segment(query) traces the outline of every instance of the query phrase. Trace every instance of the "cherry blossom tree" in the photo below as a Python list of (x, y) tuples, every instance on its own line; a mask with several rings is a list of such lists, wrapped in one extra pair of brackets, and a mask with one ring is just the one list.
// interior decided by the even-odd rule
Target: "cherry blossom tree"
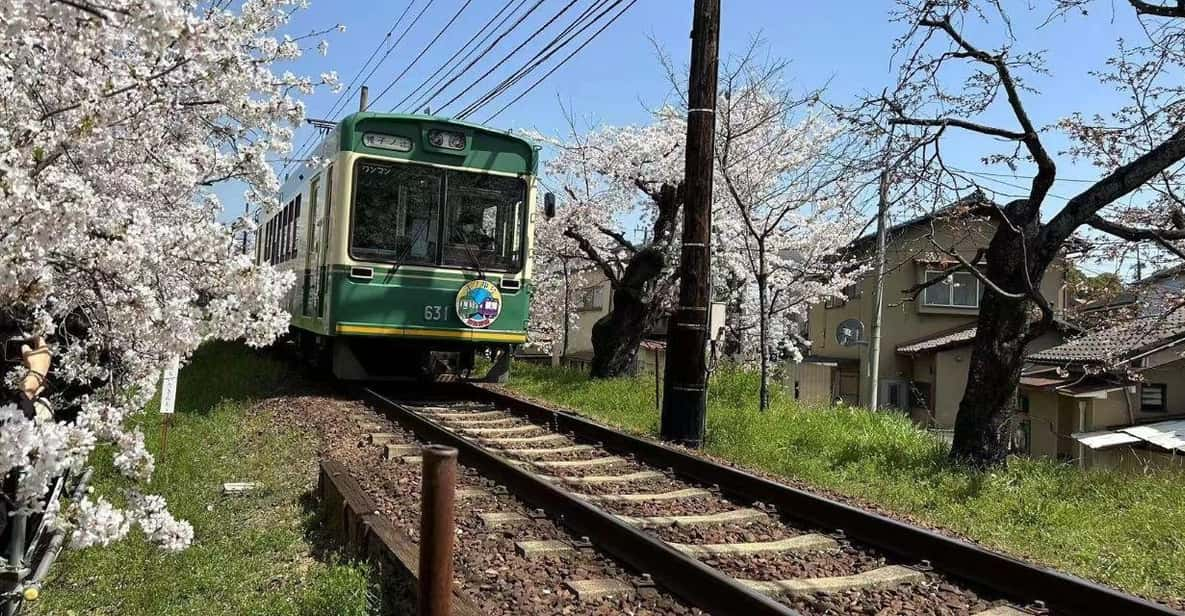
[[(839, 126), (818, 108), (818, 92), (795, 98), (783, 84), (784, 63), (756, 61), (755, 48), (731, 64), (721, 77), (723, 97), (718, 106), (716, 158), (715, 259), (723, 273), (729, 306), (730, 353), (758, 363), (760, 370), (759, 409), (768, 408), (770, 361), (784, 357), (800, 362), (802, 349), (809, 345), (801, 333), (809, 306), (829, 297), (841, 297), (844, 288), (856, 281), (864, 265), (843, 251), (859, 226), (853, 206), (856, 183), (851, 181), (850, 157), (840, 151)], [(756, 310), (748, 309), (745, 296), (757, 298)]]
[[(546, 163), (545, 171), (560, 184), (564, 203), (555, 219), (538, 224), (536, 243), (540, 254), (570, 254), (597, 269), (609, 282), (613, 292), (613, 310), (594, 325), (591, 335), (595, 352), (589, 373), (596, 378), (619, 376), (629, 368), (644, 334), (660, 320), (673, 298), (678, 243), (677, 226), (681, 200), (678, 189), (682, 172), (682, 117), (676, 109), (667, 107), (655, 112), (653, 124), (639, 127), (604, 127), (583, 135), (574, 129), (566, 140), (537, 134), (533, 137), (551, 147), (556, 154)], [(630, 217), (636, 217), (650, 229), (646, 238), (630, 238), (625, 224)]]
[[(769, 361), (777, 356), (798, 359), (805, 341), (800, 332), (808, 305), (839, 294), (860, 269), (838, 255), (858, 226), (850, 219), (852, 199), (837, 161), (837, 129), (814, 104), (817, 94), (794, 98), (782, 80), (783, 64), (758, 60), (759, 39), (744, 55), (731, 60), (723, 73), (718, 111), (713, 214), (713, 256), (719, 296), (733, 306), (726, 324), (729, 357), (762, 366), (762, 409), (768, 402)], [(599, 128), (583, 135), (574, 129), (566, 140), (538, 136), (557, 152), (545, 169), (560, 182), (567, 201), (556, 219), (540, 225), (540, 250), (567, 251), (600, 269), (614, 290), (613, 310), (593, 327), (593, 376), (618, 375), (633, 357), (644, 333), (669, 312), (677, 285), (678, 233), (686, 126), (685, 105), (672, 105), (654, 110), (649, 125)], [(631, 237), (626, 226), (639, 219), (648, 231), (643, 238)], [(753, 308), (746, 297), (758, 299)]]
[[(127, 424), (153, 397), (160, 371), (170, 357), (186, 357), (207, 339), (242, 339), (255, 346), (267, 344), (286, 329), (288, 318), (278, 301), (292, 280), (234, 249), (230, 227), (219, 222), (222, 206), (209, 187), (231, 179), (246, 183), (252, 204), (271, 204), (279, 185), (267, 156), (288, 153), (294, 127), (303, 119), (304, 106), (296, 97), (322, 84), (337, 86), (334, 73), (311, 79), (276, 70), (277, 64), (299, 57), (306, 41), (315, 46), (323, 33), (294, 38), (277, 34), (303, 2), (292, 0), (245, 0), (230, 10), (227, 3), (186, 0), (0, 0), (0, 83), (0, 197), (0, 317), (20, 332), (47, 336), (54, 356), (49, 392), (52, 410), (28, 418), (11, 405), (0, 407), (0, 474), (20, 478), (9, 504), (24, 512), (42, 512), (44, 494), (54, 477), (85, 468), (97, 443), (114, 443), (114, 466), (136, 486), (125, 495), (86, 496), (59, 511), (49, 511), (61, 528), (73, 528), (72, 546), (106, 545), (138, 527), (152, 541), (170, 550), (185, 548), (193, 538), (192, 527), (170, 515), (162, 498), (142, 491), (153, 475), (154, 457), (145, 449), (143, 434)], [(13, 369), (7, 377), (11, 386), (22, 371)]]
[[(1185, 148), (1184, 100), (1179, 78), (1185, 63), (1185, 4), (1128, 0), (1126, 7), (1115, 7), (1117, 18), (1139, 20), (1145, 41), (1118, 40), (1106, 66), (1087, 68), (1103, 88), (1113, 89), (1127, 100), (1116, 109), (1079, 109), (1078, 105), (1095, 103), (1092, 96), (1063, 101), (1057, 92), (1042, 94), (1037, 88), (1047, 72), (1042, 53), (1022, 50), (1019, 27), (997, 0), (901, 0), (894, 16), (906, 31), (895, 45), (898, 81), (881, 97), (868, 101), (871, 107), (887, 109), (887, 116), (879, 119), (898, 129), (897, 147), (917, 149), (897, 170), (899, 184), (947, 199), (977, 189), (976, 176), (946, 164), (941, 147), (955, 132), (980, 139), (983, 163), (1032, 172), (1021, 196), (1001, 205), (985, 203), (966, 212), (995, 220), (996, 231), (979, 259), (959, 257), (953, 247), (938, 246), (960, 263), (945, 274), (969, 270), (985, 286), (970, 363), (970, 376), (957, 415), (951, 458), (979, 467), (1003, 462), (1009, 439), (1009, 411), (1019, 381), (1027, 344), (1056, 325), (1052, 301), (1041, 294), (1038, 282), (1071, 241), (1090, 228), (1122, 240), (1110, 244), (1111, 256), (1120, 256), (1135, 243), (1152, 244), (1168, 255), (1185, 256), (1180, 244), (1185, 238), (1185, 210), (1179, 192)], [(1069, 138), (1068, 156), (1091, 163), (1100, 172), (1097, 181), (1087, 182), (1059, 206), (1050, 206), (1051, 190), (1058, 175), (1054, 151), (1047, 146), (1047, 134), (1056, 131)], [(1027, 6), (1047, 23), (1063, 19), (1073, 25), (1074, 14), (1096, 4), (1085, 0), (1054, 0)], [(1059, 122), (1043, 128), (1029, 112), (1039, 98), (1046, 108), (1052, 99), (1065, 107)], [(1000, 33), (990, 45), (970, 32), (994, 28)], [(926, 284), (943, 283), (943, 276)]]

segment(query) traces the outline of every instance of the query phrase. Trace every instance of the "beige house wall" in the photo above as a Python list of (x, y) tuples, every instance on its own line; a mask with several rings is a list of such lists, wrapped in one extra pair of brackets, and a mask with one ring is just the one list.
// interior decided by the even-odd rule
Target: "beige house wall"
[[(961, 246), (959, 253), (965, 258), (972, 259), (980, 246), (986, 245), (995, 229), (992, 223), (982, 222), (954, 227), (948, 223), (936, 222), (934, 226), (924, 225), (905, 230), (886, 250), (885, 296), (882, 317), (879, 378), (883, 380), (902, 379), (934, 384), (933, 398), (930, 402), (938, 427), (951, 427), (966, 383), (970, 346), (912, 357), (897, 354), (896, 346), (971, 323), (978, 317), (978, 308), (925, 307), (921, 297), (912, 301), (901, 292), (925, 280), (927, 266), (916, 257), (938, 253), (928, 235), (932, 232), (937, 243), (944, 247)], [(842, 347), (835, 339), (835, 329), (846, 319), (858, 319), (865, 324), (867, 337), (873, 313), (872, 299), (874, 280), (867, 276), (860, 284), (858, 296), (839, 306), (816, 305), (810, 310), (808, 324), (811, 354), (825, 358), (859, 360), (859, 403), (863, 403), (867, 388), (864, 364), (867, 360), (867, 346)], [(1059, 311), (1063, 309), (1064, 268), (1060, 262), (1050, 268), (1041, 284), (1043, 293)], [(1056, 335), (1049, 335), (1031, 345), (1032, 350), (1047, 348), (1060, 342)]]
[(947, 428), (953, 427), (957, 410), (965, 389), (969, 373), (970, 345), (934, 353), (935, 381), (934, 385), (933, 420), (936, 427)]
[(1166, 413), (1142, 412), (1140, 406), (1141, 395), (1138, 390), (1142, 385), (1137, 388), (1137, 393), (1133, 394), (1133, 403), (1138, 419), (1143, 420), (1150, 420), (1165, 415), (1180, 415), (1185, 414), (1185, 360), (1180, 357), (1182, 350), (1179, 346), (1173, 349), (1163, 352), (1156, 357), (1149, 357), (1146, 364), (1164, 363), (1157, 367), (1148, 369), (1142, 372), (1146, 384), (1166, 384), (1165, 396), (1166, 400)]
[(1112, 449), (1089, 452), (1089, 465), (1121, 469), (1129, 471), (1138, 472), (1155, 469), (1185, 469), (1185, 455), (1177, 455), (1127, 447), (1121, 447)]
[(1037, 457), (1055, 457), (1057, 453), (1058, 437), (1057, 433), (1058, 409), (1058, 394), (1047, 391), (1028, 391), (1030, 426), (1030, 455)]
[(833, 368), (826, 365), (811, 363), (791, 363), (785, 368), (783, 384), (797, 394), (797, 399), (808, 405), (823, 405), (831, 403), (831, 384)]

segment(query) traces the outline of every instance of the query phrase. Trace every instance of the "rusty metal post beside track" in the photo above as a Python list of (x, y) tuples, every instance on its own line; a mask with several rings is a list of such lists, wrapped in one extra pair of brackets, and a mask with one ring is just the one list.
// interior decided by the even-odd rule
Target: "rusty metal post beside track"
[(453, 569), (452, 560), (455, 531), (454, 508), (457, 468), (457, 449), (440, 445), (428, 445), (422, 448), (422, 475), (418, 610), (419, 616), (449, 616), (451, 608)]

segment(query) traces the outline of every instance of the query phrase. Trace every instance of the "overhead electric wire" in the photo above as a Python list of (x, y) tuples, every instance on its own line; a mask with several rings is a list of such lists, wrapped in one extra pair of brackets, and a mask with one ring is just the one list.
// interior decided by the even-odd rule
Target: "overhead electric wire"
[(334, 117), (341, 102), (349, 100), (349, 95), (362, 73), (370, 64), (384, 45), (390, 38), (395, 30), (405, 17), (416, 0), (410, 0), (391, 27), (379, 42), (366, 61), (359, 69), (346, 87), (339, 96), (337, 101), (326, 115), (329, 117)]
[[(632, 0), (598, 29), (574, 50), (517, 96), (485, 120), (489, 122), (527, 94), (533, 90), (581, 51), (614, 23), (638, 1)], [(583, 27), (571, 37), (551, 51), (520, 75), (516, 77), (497, 93), (477, 105), (471, 105), (472, 109), (460, 116), (463, 119), (495, 99), (520, 79), (536, 69), (553, 55), (578, 37), (586, 29), (594, 24), (606, 13), (621, 4), (624, 0), (619, 0)]]
[[(606, 8), (611, 0), (598, 0), (588, 7), (572, 22), (540, 49), (519, 68), (498, 83), (484, 94), (457, 113), (456, 118), (464, 119), (508, 89), (573, 40), (619, 5), (624, 0), (618, 0)], [(593, 15), (597, 10), (603, 8), (600, 13)], [(586, 22), (591, 14), (593, 18)]]
[(452, 25), (474, 0), (466, 0), (449, 21), (445, 25), (408, 65), (373, 99), (372, 103), (376, 102), (380, 99), (398, 83), (400, 79), (408, 73), (424, 55), (441, 37)]
[(460, 92), (444, 104), (440, 106), (439, 110), (444, 110), (450, 105), (455, 102), (479, 84), (492, 73), (504, 64), (519, 51), (532, 40), (540, 34), (557, 19), (578, 2), (578, 0), (570, 0), (558, 13), (554, 15), (542, 26), (538, 28), (516, 47), (504, 56), (485, 72)]
[[(591, 13), (607, 4), (611, 0), (598, 0), (598, 4), (591, 6), (579, 17), (537, 52), (525, 64), (455, 115), (460, 119), (464, 119), (499, 96), (539, 66), (557, 52), (574, 40), (624, 0), (619, 0), (598, 14), (589, 22), (581, 24)], [(582, 27), (573, 34), (571, 33), (578, 25)]]
[(407, 109), (412, 112), (430, 103), (434, 95), (428, 95), (425, 101), (425, 93), (438, 87), (443, 81), (452, 77), (453, 73), (470, 59), (477, 50), (499, 31), (506, 22), (525, 4), (528, 0), (510, 0), (496, 16), (492, 17), (491, 22), (517, 1), (517, 5), (502, 17), (500, 21), (492, 28), (488, 28), (489, 24), (482, 30), (489, 29), (481, 39), (458, 60), (454, 63), (452, 59), (445, 64), (453, 64), (447, 71), (440, 72), (430, 84), (423, 84), (418, 88), (419, 92), (414, 91), (396, 105), (392, 109), (400, 107), (413, 95), (417, 97)]
[[(427, 105), (468, 71), (479, 62), (507, 36), (512, 32), (544, 2), (546, 0), (536, 0), (536, 2), (509, 27), (504, 31), (488, 46), (484, 49), (458, 73), (441, 86), (428, 97), (428, 99), (419, 104)], [(442, 109), (448, 105), (441, 105)]]
[[(420, 11), (408, 26), (390, 46), (371, 70), (362, 80), (363, 85), (386, 60), (398, 45), (415, 26), (426, 11), (435, 0), (428, 0), (427, 4)], [(353, 83), (357, 82), (357, 78), (366, 68), (393, 32), (400, 24), (407, 13), (417, 0), (410, 0), (388, 32), (376, 47), (366, 62), (351, 81)], [(290, 164), (303, 158), (311, 141), (317, 133), (311, 133), (302, 143), (300, 147), (295, 150), (297, 154), (281, 172), (286, 172)], [(348, 94), (349, 88), (338, 97), (328, 115), (334, 120), (338, 119), (336, 114), (341, 103), (349, 99), (344, 95)]]

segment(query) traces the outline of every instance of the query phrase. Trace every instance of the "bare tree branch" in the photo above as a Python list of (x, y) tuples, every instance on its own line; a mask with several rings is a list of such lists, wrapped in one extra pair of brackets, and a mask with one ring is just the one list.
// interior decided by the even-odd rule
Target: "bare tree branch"
[(592, 261), (606, 276), (611, 282), (615, 286), (619, 283), (620, 279), (614, 267), (608, 261), (603, 258), (590, 241), (581, 234), (575, 228), (568, 228), (562, 233), (567, 237), (573, 239), (584, 253), (588, 260)]
[(1185, 229), (1174, 229), (1168, 230), (1139, 228), (1126, 225), (1107, 220), (1100, 216), (1096, 215), (1087, 220), (1087, 224), (1094, 228), (1114, 236), (1130, 241), (1154, 241), (1163, 248), (1185, 260), (1185, 251), (1173, 244), (1171, 240), (1180, 240), (1185, 239)]

